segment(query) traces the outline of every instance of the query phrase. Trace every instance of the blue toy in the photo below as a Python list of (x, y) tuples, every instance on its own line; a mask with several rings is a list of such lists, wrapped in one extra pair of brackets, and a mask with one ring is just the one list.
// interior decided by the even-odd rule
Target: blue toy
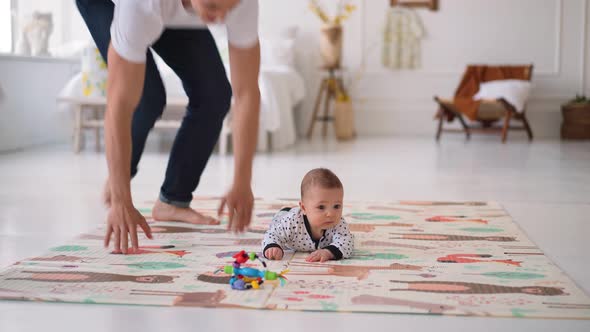
[(232, 288), (238, 290), (258, 289), (265, 280), (279, 280), (282, 287), (285, 282), (284, 274), (287, 273), (287, 270), (278, 273), (266, 270), (261, 270), (249, 267), (241, 267), (241, 264), (245, 263), (249, 260), (253, 261), (259, 259), (265, 269), (267, 267), (266, 263), (260, 259), (256, 253), (247, 254), (243, 249), (232, 257), (236, 259), (233, 264), (224, 267), (224, 273), (232, 275), (232, 277), (229, 282)]

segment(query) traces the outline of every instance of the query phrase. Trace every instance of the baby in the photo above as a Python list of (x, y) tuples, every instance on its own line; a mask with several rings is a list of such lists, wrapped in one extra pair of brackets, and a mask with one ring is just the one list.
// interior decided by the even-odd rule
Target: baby
[(298, 251), (312, 252), (305, 260), (311, 262), (334, 260), (351, 257), (353, 250), (353, 236), (350, 232), (347, 224), (342, 217), (343, 199), (343, 187), (341, 182), (332, 171), (322, 168), (310, 170), (304, 177), (301, 184), (301, 199), (297, 208), (284, 208), (275, 215), (270, 228), (266, 232), (262, 244), (263, 254), (267, 259), (276, 260), (282, 260), (284, 248)]

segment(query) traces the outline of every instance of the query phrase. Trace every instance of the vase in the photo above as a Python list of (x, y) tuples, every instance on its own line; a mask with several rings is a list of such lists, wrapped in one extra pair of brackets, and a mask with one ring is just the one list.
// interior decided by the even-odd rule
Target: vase
[(341, 61), (342, 47), (342, 25), (326, 25), (321, 28), (320, 43), (320, 51), (322, 60), (322, 64), (325, 69), (335, 69), (340, 68)]

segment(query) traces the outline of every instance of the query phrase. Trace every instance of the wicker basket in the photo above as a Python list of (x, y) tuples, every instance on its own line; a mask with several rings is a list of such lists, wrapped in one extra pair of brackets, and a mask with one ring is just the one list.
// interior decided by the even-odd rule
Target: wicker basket
[(586, 103), (571, 103), (562, 106), (563, 123), (561, 129), (561, 135), (562, 139), (590, 139), (590, 104)]
[(354, 117), (352, 105), (352, 101), (336, 101), (334, 105), (334, 119), (335, 133), (338, 140), (348, 140), (354, 138), (355, 134), (354, 125)]

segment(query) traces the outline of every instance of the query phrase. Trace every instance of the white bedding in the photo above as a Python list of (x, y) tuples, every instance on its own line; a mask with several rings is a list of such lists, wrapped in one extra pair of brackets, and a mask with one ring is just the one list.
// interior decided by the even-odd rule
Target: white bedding
[[(261, 94), (261, 106), (260, 129), (271, 134), (272, 149), (282, 149), (296, 142), (296, 131), (293, 111), (298, 103), (302, 101), (305, 95), (305, 88), (303, 78), (294, 68), (287, 66), (268, 66), (262, 65), (259, 80)], [(167, 92), (168, 97), (186, 97), (180, 81), (170, 68), (165, 65), (161, 60), (157, 59), (158, 66)], [(81, 73), (77, 73), (61, 90), (60, 97), (82, 97)]]
[[(297, 137), (293, 111), (297, 105), (302, 101), (305, 96), (305, 90), (304, 81), (302, 77), (293, 67), (285, 65), (266, 65), (262, 64), (260, 72), (259, 83), (261, 94), (260, 128), (271, 134), (271, 139), (272, 149), (281, 149), (295, 143)], [(156, 61), (166, 88), (167, 96), (185, 96), (181, 82), (171, 69), (160, 59), (156, 57)], [(229, 77), (229, 68), (226, 67), (227, 73)]]

